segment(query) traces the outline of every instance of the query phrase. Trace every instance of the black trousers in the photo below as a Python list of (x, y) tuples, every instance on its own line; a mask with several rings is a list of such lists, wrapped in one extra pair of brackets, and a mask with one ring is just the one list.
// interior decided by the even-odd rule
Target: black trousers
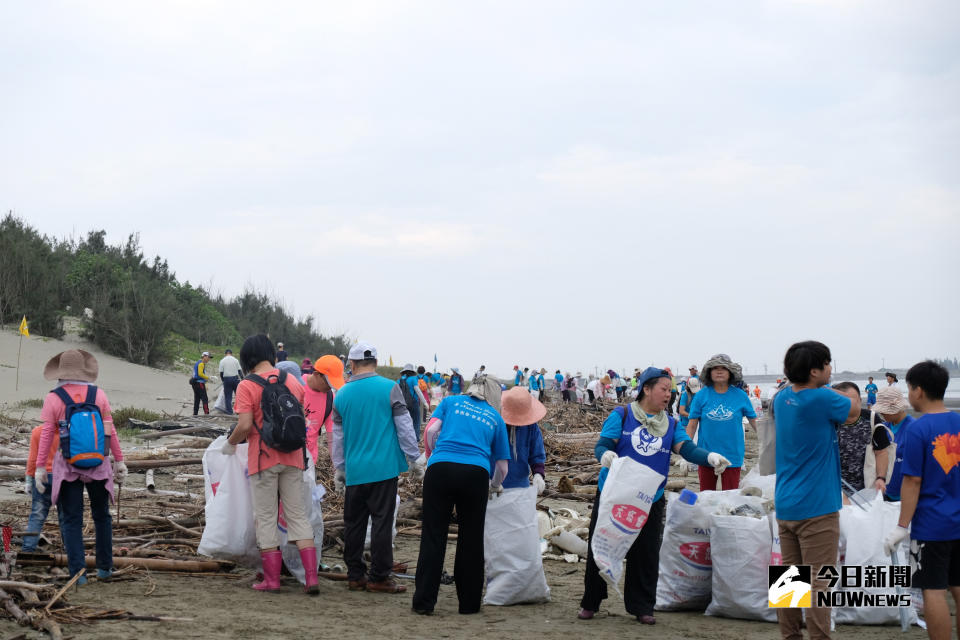
[[(665, 500), (663, 496), (651, 506), (648, 520), (626, 555), (626, 569), (624, 583), (624, 601), (626, 611), (634, 616), (653, 615), (655, 603), (659, 571), (659, 555), (664, 524)], [(600, 574), (594, 559), (591, 545), (588, 555), (584, 579), (584, 593), (580, 604), (581, 608), (598, 612), (601, 603), (608, 595), (607, 584)], [(599, 491), (596, 496), (589, 527), (589, 533), (591, 541), (597, 523), (600, 498)]]
[(396, 503), (398, 481), (395, 477), (383, 481), (347, 486), (345, 492), (344, 515), (344, 560), (347, 566), (349, 581), (357, 581), (367, 577), (367, 568), (363, 558), (363, 553), (368, 519), (372, 519), (370, 551), (371, 555), (371, 564), (369, 575), (370, 581), (379, 582), (390, 577), (393, 565), (393, 541), (392, 537), (393, 519)]
[(458, 517), (458, 535), (455, 558), (454, 575), (460, 614), (476, 613), (480, 610), (484, 579), (484, 524), (488, 497), (489, 475), (487, 470), (474, 465), (445, 462), (439, 462), (429, 466), (424, 479), (423, 488), (421, 545), (417, 565), (413, 609), (432, 611), (436, 605), (445, 556), (449, 526), (454, 506)]
[(190, 386), (192, 387), (194, 394), (193, 415), (198, 415), (199, 406), (202, 400), (202, 402), (205, 414), (209, 414), (208, 398), (205, 384), (191, 379)]

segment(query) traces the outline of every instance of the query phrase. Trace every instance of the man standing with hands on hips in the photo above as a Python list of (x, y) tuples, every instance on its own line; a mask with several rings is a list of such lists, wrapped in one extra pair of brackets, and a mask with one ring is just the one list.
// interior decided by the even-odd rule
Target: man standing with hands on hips
[[(348, 356), (353, 374), (338, 392), (334, 400), (332, 461), (335, 467), (335, 484), (337, 492), (345, 492), (344, 517), (344, 559), (348, 569), (348, 589), (355, 591), (364, 590), (373, 592), (400, 593), (407, 590), (390, 576), (393, 565), (392, 526), (397, 497), (398, 476), (412, 465), (411, 474), (417, 481), (423, 478), (425, 461), (419, 450), (413, 423), (400, 388), (395, 382), (377, 374), (377, 349), (369, 344), (361, 342), (351, 347)], [(363, 558), (364, 540), (368, 518), (372, 519), (370, 548), (371, 562), (369, 577)]]

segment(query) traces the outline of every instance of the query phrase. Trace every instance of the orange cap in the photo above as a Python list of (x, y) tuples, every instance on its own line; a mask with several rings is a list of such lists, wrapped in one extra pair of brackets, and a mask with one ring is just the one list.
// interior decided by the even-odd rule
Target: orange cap
[(343, 375), (344, 371), (344, 366), (342, 361), (335, 355), (324, 355), (317, 359), (313, 365), (314, 372), (323, 374), (326, 378), (331, 387), (338, 390), (343, 387), (345, 383)]

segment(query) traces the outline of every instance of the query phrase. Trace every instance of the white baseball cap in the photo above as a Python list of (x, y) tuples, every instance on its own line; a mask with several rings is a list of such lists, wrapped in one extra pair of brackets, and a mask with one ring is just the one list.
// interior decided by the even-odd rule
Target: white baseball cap
[(372, 358), (377, 359), (377, 351), (375, 347), (365, 342), (359, 342), (352, 346), (348, 354), (348, 359), (358, 361)]

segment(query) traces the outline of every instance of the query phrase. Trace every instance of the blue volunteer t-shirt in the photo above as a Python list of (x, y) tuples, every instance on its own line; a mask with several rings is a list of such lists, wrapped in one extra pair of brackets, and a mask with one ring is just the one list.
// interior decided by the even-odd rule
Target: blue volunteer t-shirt
[(756, 414), (748, 395), (741, 389), (731, 387), (724, 393), (718, 393), (709, 385), (694, 395), (689, 411), (689, 419), (700, 419), (698, 430), (698, 446), (712, 452), (720, 453), (730, 461), (730, 466), (735, 468), (742, 467), (745, 449), (744, 435), (742, 423), (743, 417), (756, 418)]
[(837, 428), (848, 416), (852, 400), (828, 388), (806, 389), (796, 392), (788, 385), (776, 395), (774, 402), (776, 433), (776, 478), (775, 501), (778, 520), (803, 520), (840, 511), (842, 505), (840, 466)]
[(910, 425), (905, 437), (902, 470), (903, 476), (915, 476), (921, 478), (920, 492), (916, 510), (912, 520), (911, 539), (925, 541), (944, 541), (960, 539), (960, 415), (953, 412), (936, 414), (927, 414), (917, 419)]
[(509, 460), (511, 456), (505, 423), (499, 413), (487, 403), (468, 396), (459, 395), (444, 398), (430, 417), (442, 420), (440, 435), (429, 459), (428, 466), (438, 462), (450, 462), (473, 465), (489, 470), (491, 460)]
[(535, 391), (539, 390), (539, 380), (537, 376), (531, 375), (528, 380), (528, 385), (529, 389)]
[(522, 380), (522, 373), (523, 372), (517, 371), (515, 375), (515, 385), (520, 385)]
[(876, 404), (876, 395), (878, 391), (877, 385), (873, 383), (870, 383), (866, 385), (864, 390), (867, 394), (867, 400), (868, 404)]
[[(679, 406), (685, 407), (687, 402), (687, 392), (685, 387), (680, 396)], [(686, 428), (689, 422), (689, 417), (681, 415), (680, 414), (679, 419), (680, 425)], [(691, 403), (692, 406), (692, 400)], [(688, 411), (689, 414), (689, 408)]]
[(900, 494), (902, 483), (902, 466), (903, 460), (904, 444), (909, 427), (915, 420), (912, 416), (906, 415), (899, 424), (885, 423), (894, 434), (894, 441), (896, 445), (895, 462), (888, 482), (886, 486), (886, 495), (893, 500), (900, 500)]
[(554, 377), (559, 388), (562, 384), (564, 379), (563, 375), (558, 373)]

